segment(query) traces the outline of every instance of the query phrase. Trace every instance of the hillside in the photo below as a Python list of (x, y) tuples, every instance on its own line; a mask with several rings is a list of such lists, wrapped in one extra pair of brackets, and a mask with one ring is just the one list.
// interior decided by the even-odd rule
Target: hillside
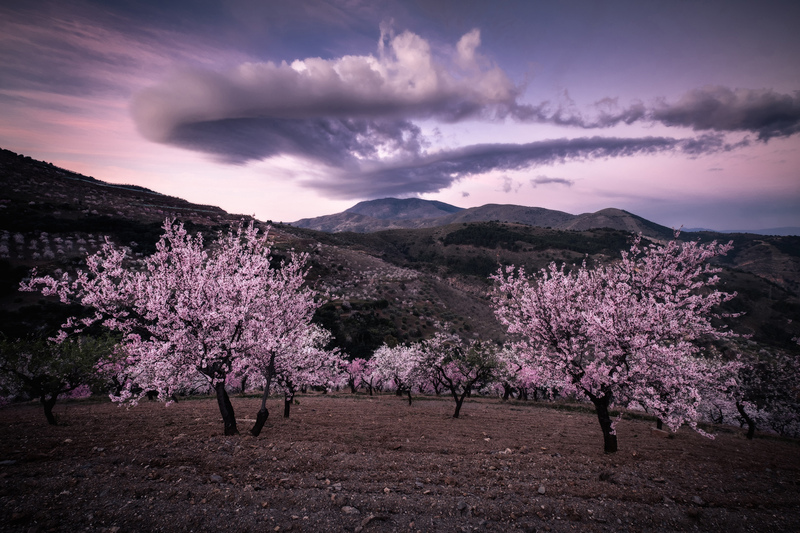
[[(437, 323), (447, 323), (451, 330), (467, 337), (502, 340), (505, 334), (494, 318), (487, 294), (491, 287), (488, 277), (501, 264), (523, 265), (531, 272), (552, 262), (611, 261), (630, 245), (631, 233), (651, 223), (623, 211), (609, 210), (578, 216), (540, 208), (489, 205), (434, 217), (427, 204), (382, 203), (362, 205), (357, 209), (370, 214), (346, 213), (347, 217), (364, 217), (394, 224), (397, 216), (416, 216), (425, 212), (433, 218), (405, 218), (405, 222), (439, 221), (429, 227), (393, 229), (366, 233), (347, 232), (331, 233), (278, 224), (270, 229), (278, 256), (292, 248), (310, 253), (309, 283), (333, 297), (317, 313), (316, 320), (334, 332), (335, 343), (351, 356), (369, 356), (381, 343), (408, 342), (432, 335)], [(11, 337), (56, 328), (66, 311), (62, 307), (35, 294), (17, 292), (18, 283), (34, 266), (44, 272), (79, 268), (86, 254), (96, 251), (107, 235), (115, 243), (130, 247), (135, 255), (152, 253), (165, 217), (177, 217), (193, 232), (200, 231), (212, 239), (215, 233), (247, 217), (230, 214), (216, 207), (199, 205), (137, 187), (112, 185), (6, 151), (0, 151), (0, 322), (3, 332)], [(731, 309), (747, 313), (734, 323), (740, 331), (753, 334), (754, 341), (790, 347), (792, 337), (800, 333), (800, 238), (695, 233), (690, 238), (734, 240), (735, 251), (724, 259), (723, 289), (739, 291)], [(593, 217), (601, 227), (586, 229), (579, 224), (581, 217)], [(666, 229), (650, 226), (650, 231), (662, 238)], [(444, 212), (451, 208), (444, 204), (432, 207)], [(572, 229), (556, 228), (571, 222)], [(508, 222), (501, 215), (513, 213)], [(621, 228), (602, 227), (619, 223)], [(480, 221), (483, 216), (497, 221)]]

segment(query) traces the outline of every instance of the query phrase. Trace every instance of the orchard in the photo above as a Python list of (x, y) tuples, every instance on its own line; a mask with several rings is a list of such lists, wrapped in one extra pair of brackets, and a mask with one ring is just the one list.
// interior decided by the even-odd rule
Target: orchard
[[(33, 274), (20, 286), (84, 310), (62, 324), (57, 334), (45, 339), (3, 339), (0, 343), (0, 393), (7, 401), (38, 399), (51, 426), (60, 422), (54, 414), (55, 401), (102, 391), (118, 403), (132, 407), (154, 397), (185, 416), (160, 429), (156, 441), (171, 442), (185, 434), (197, 411), (211, 425), (221, 417), (226, 445), (255, 448), (278, 440), (308, 463), (303, 468), (318, 469), (320, 447), (296, 444), (289, 418), (295, 404), (295, 423), (319, 423), (314, 438), (324, 438), (325, 432), (347, 431), (347, 416), (338, 411), (338, 427), (325, 423), (326, 402), (340, 410), (342, 391), (349, 388), (351, 416), (378, 422), (369, 409), (380, 405), (382, 430), (407, 436), (392, 451), (428, 438), (438, 423), (471, 454), (474, 441), (493, 443), (497, 430), (506, 433), (503, 448), (484, 453), (525, 454), (537, 449), (587, 450), (601, 434), (603, 458), (635, 452), (636, 442), (617, 443), (621, 420), (636, 427), (631, 438), (637, 438), (643, 424), (665, 424), (670, 430), (659, 447), (685, 446), (713, 437), (715, 432), (744, 433), (752, 441), (757, 427), (770, 436), (796, 438), (800, 433), (800, 368), (793, 353), (752, 349), (746, 338), (725, 328), (722, 306), (737, 295), (719, 290), (719, 270), (712, 261), (732, 250), (729, 244), (672, 241), (645, 245), (639, 237), (619, 259), (600, 264), (552, 264), (533, 275), (513, 266), (502, 266), (493, 277), (492, 301), (496, 315), (508, 332), (505, 342), (459, 336), (450, 324), (438, 324), (436, 334), (414, 343), (386, 343), (366, 359), (352, 358), (332, 344), (332, 335), (313, 321), (314, 313), (329, 297), (312, 289), (306, 279), (308, 255), (290, 251), (277, 261), (267, 232), (243, 223), (220, 234), (210, 243), (168, 219), (154, 254), (137, 261), (126, 249), (107, 241), (98, 252), (87, 257), (85, 269), (56, 276)], [(541, 417), (553, 420), (586, 415), (589, 404), (601, 429), (565, 430), (558, 442), (535, 446), (542, 436), (523, 431)], [(256, 411), (249, 435), (240, 437), (234, 405)], [(284, 422), (269, 422), (268, 400), (273, 393), (281, 398)], [(207, 393), (215, 399), (217, 416), (207, 409), (184, 406)], [(386, 439), (359, 420), (354, 438)], [(435, 405), (439, 422), (412, 422)], [(528, 422), (498, 413), (524, 407)], [(509, 485), (546, 493), (515, 477)], [(684, 425), (696, 430), (691, 441), (677, 431)], [(201, 431), (194, 438), (218, 443), (218, 438)], [(127, 415), (111, 415), (106, 407), (96, 406), (97, 412), (123, 420)], [(392, 419), (412, 421), (387, 431)], [(415, 487), (424, 488), (430, 481), (417, 480)], [(320, 472), (311, 485), (327, 478)]]

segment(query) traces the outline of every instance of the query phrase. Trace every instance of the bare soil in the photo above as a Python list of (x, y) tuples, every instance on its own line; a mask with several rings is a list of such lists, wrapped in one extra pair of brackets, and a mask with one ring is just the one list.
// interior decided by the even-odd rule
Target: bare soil
[(61, 426), (48, 426), (38, 404), (17, 405), (0, 409), (0, 530), (28, 532), (59, 531), (340, 531), (373, 532), (396, 531), (800, 531), (800, 444), (763, 435), (748, 442), (737, 428), (717, 428), (717, 438), (711, 441), (686, 428), (667, 438), (651, 434), (651, 420), (625, 419), (618, 426), (620, 452), (605, 456), (599, 425), (592, 411), (566, 411), (534, 403), (505, 403), (490, 399), (467, 400), (460, 419), (451, 419), (454, 403), (445, 399), (419, 399), (411, 406), (395, 396), (366, 397), (343, 394), (337, 396), (301, 395), (288, 420), (280, 417), (282, 408), (276, 399), (269, 402), (271, 417), (258, 439), (247, 434), (258, 407), (258, 399), (232, 397), (242, 435), (225, 438), (216, 402), (211, 399), (182, 401), (169, 407), (150, 401), (128, 410), (103, 401), (61, 403), (55, 407)]

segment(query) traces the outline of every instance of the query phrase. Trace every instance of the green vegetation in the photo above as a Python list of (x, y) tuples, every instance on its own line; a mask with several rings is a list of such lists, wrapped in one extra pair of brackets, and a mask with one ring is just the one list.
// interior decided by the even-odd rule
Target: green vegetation
[(499, 247), (513, 252), (528, 251), (542, 251), (552, 249), (564, 249), (583, 254), (594, 254), (622, 250), (630, 241), (630, 234), (616, 230), (597, 230), (590, 232), (561, 231), (535, 232), (524, 226), (514, 226), (492, 222), (471, 224), (447, 234), (442, 240), (444, 245), (467, 245), (484, 248), (495, 249)]

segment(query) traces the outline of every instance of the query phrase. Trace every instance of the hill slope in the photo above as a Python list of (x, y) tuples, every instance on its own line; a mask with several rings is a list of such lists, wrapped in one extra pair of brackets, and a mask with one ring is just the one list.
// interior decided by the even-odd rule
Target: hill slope
[[(336, 345), (352, 356), (367, 357), (384, 342), (410, 342), (432, 335), (438, 322), (463, 336), (502, 340), (505, 335), (493, 315), (487, 293), (492, 288), (487, 276), (503, 264), (523, 265), (531, 273), (553, 261), (571, 263), (614, 260), (630, 243), (631, 231), (660, 236), (672, 232), (659, 226), (647, 228), (648, 222), (624, 211), (608, 210), (578, 216), (540, 208), (487, 205), (431, 218), (383, 219), (353, 212), (340, 215), (385, 224), (413, 223), (422, 226), (366, 233), (328, 233), (282, 225), (271, 227), (275, 255), (284, 256), (290, 248), (310, 253), (309, 284), (332, 295), (315, 318), (334, 333)], [(193, 232), (204, 232), (210, 240), (215, 233), (247, 217), (229, 214), (217, 207), (197, 205), (138, 187), (112, 185), (6, 151), (0, 151), (0, 316), (0, 330), (10, 336), (45, 332), (60, 325), (65, 310), (36, 294), (16, 292), (19, 282), (33, 266), (44, 272), (79, 269), (87, 253), (96, 251), (106, 236), (118, 244), (131, 247), (133, 255), (152, 253), (165, 217), (177, 217)], [(735, 323), (742, 331), (752, 333), (755, 341), (784, 346), (800, 333), (800, 238), (695, 233), (690, 238), (734, 240), (734, 252), (724, 259), (723, 289), (739, 291), (732, 310), (747, 312)], [(414, 216), (430, 207), (377, 202), (358, 208), (377, 216)], [(621, 225), (620, 229), (581, 229), (593, 225)], [(443, 212), (451, 208), (444, 203), (434, 208)], [(555, 229), (570, 223), (572, 229)]]

